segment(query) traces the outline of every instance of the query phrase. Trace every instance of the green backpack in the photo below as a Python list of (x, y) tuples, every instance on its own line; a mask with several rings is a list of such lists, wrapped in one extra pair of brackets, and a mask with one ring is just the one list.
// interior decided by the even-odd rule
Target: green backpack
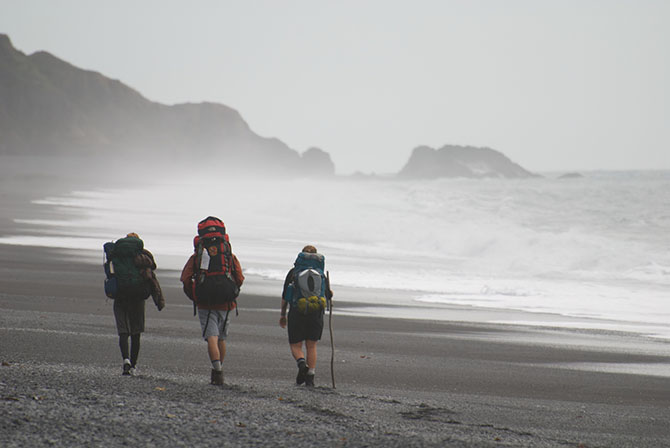
[(135, 262), (135, 258), (142, 253), (143, 247), (143, 241), (135, 237), (126, 237), (113, 242), (105, 243), (103, 247), (106, 256), (105, 269), (106, 274), (113, 279), (114, 286), (113, 290), (107, 291), (107, 283), (105, 288), (108, 296), (115, 299), (132, 299), (143, 300), (149, 297), (150, 293), (150, 284), (141, 276), (140, 271)]

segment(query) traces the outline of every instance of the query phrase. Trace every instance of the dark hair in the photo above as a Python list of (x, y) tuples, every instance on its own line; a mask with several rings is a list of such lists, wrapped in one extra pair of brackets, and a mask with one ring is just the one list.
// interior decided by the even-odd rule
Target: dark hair
[(317, 249), (314, 246), (310, 245), (306, 245), (302, 250), (302, 252), (311, 253), (317, 253)]

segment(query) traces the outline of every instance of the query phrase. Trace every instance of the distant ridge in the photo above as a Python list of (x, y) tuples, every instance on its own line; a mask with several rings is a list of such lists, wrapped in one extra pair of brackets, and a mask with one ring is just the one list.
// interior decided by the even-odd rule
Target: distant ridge
[(492, 149), (467, 146), (446, 145), (439, 149), (435, 149), (427, 146), (420, 146), (414, 149), (407, 163), (398, 174), (397, 177), (405, 179), (432, 179), (446, 177), (484, 178), (528, 178), (537, 176), (513, 162), (503, 154)]
[(167, 158), (192, 158), (200, 156), (209, 164), (225, 160), (225, 167), (243, 167), (248, 169), (289, 174), (297, 172), (304, 173), (334, 174), (334, 167), (328, 153), (320, 150), (310, 150), (305, 158), (278, 139), (262, 137), (253, 132), (237, 111), (225, 105), (212, 103), (165, 105), (147, 100), (141, 94), (117, 80), (110, 79), (97, 72), (80, 69), (46, 52), (40, 51), (27, 56), (14, 48), (8, 36), (0, 33), (0, 150), (0, 154), (11, 155), (98, 156), (103, 155), (117, 157), (127, 155)]
[[(178, 104), (170, 106), (150, 101), (128, 86), (94, 71), (80, 69), (44, 51), (39, 51), (27, 56), (13, 47), (9, 36), (0, 33), (0, 155), (105, 157), (118, 159), (141, 158), (183, 165), (199, 158), (208, 170), (231, 171), (243, 168), (242, 174), (253, 171), (283, 175), (335, 175), (335, 167), (328, 153), (318, 148), (310, 148), (301, 155), (277, 138), (265, 138), (256, 134), (237, 111), (225, 105), (211, 102)], [(421, 146), (414, 149), (407, 163), (394, 177), (402, 179), (431, 179), (445, 177), (485, 178), (490, 177), (523, 178), (536, 176), (493, 149), (446, 145), (439, 149)], [(357, 173), (353, 179), (385, 179), (389, 178)]]

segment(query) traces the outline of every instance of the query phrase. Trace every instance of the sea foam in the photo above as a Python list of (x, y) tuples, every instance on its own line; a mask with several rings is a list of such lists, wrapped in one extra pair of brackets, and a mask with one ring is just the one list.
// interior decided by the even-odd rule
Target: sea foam
[[(217, 182), (197, 179), (138, 188), (77, 191), (65, 196), (45, 197), (34, 204), (66, 211), (65, 218), (44, 220), (15, 217), (28, 234), (1, 238), (1, 243), (101, 250), (102, 243), (133, 231), (140, 234), (163, 268), (180, 269), (191, 252), (197, 221), (211, 214), (224, 219), (235, 251), (247, 274), (280, 283), (301, 247), (310, 242), (325, 254), (334, 285), (407, 291), (407, 305), (422, 303), (492, 307), (656, 324), (670, 321), (670, 247), (670, 174), (663, 172), (640, 173), (592, 173), (581, 179), (472, 180), (392, 181), (357, 181), (346, 179), (318, 182), (309, 179)], [(213, 190), (226, 192), (220, 197), (212, 197)]]

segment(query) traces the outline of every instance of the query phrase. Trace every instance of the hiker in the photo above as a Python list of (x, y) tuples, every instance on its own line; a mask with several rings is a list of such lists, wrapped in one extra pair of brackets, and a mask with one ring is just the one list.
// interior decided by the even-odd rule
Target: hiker
[(119, 345), (123, 361), (122, 375), (136, 375), (140, 344), (141, 333), (145, 331), (145, 300), (151, 295), (159, 311), (165, 307), (165, 300), (157, 278), (154, 272), (156, 265), (152, 254), (144, 248), (144, 243), (136, 233), (128, 233), (126, 237), (118, 240), (114, 243), (106, 243), (104, 247), (107, 260), (105, 268), (109, 278), (114, 277), (114, 290), (107, 295), (115, 299), (113, 307), (119, 341)]
[(224, 224), (220, 219), (211, 216), (198, 223), (198, 234), (194, 239), (194, 252), (190, 257), (183, 269), (181, 276), (184, 292), (194, 304), (194, 316), (197, 312), (200, 321), (203, 339), (207, 342), (208, 352), (211, 363), (211, 385), (222, 385), (224, 381), (222, 365), (226, 352), (226, 340), (230, 323), (229, 318), (230, 312), (237, 309), (236, 301), (244, 278), (239, 261), (232, 251)]
[[(331, 301), (333, 295), (328, 278), (325, 274), (325, 260), (323, 255), (317, 253), (317, 249), (311, 245), (306, 245), (298, 256), (292, 269), (288, 272), (283, 286), (281, 308), (281, 314), (279, 324), (282, 329), (288, 327), (288, 335), (291, 353), (297, 364), (298, 370), (296, 381), (298, 385), (304, 384), (309, 387), (314, 387), (315, 372), (317, 361), (317, 342), (321, 339), (324, 323), (324, 313), (327, 302)], [(306, 350), (303, 352), (303, 341)], [(287, 308), (290, 304), (289, 310), (287, 315)]]

